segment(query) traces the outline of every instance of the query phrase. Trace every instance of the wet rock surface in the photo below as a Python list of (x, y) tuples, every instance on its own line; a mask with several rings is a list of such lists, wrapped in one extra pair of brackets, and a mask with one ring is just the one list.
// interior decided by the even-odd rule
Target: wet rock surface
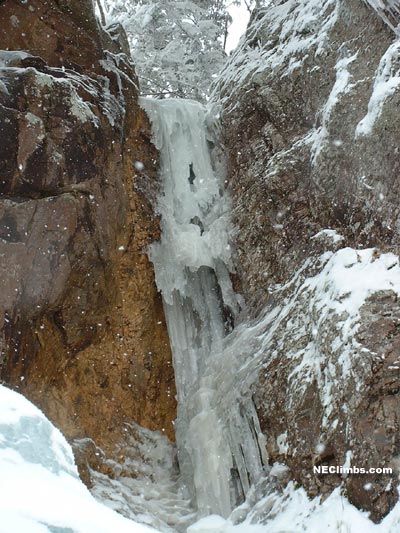
[(91, 2), (53, 2), (41, 0), (25, 3), (6, 0), (0, 6), (0, 155), (0, 276), (1, 282), (0, 313), (1, 341), (0, 374), (2, 382), (24, 394), (44, 411), (69, 439), (91, 438), (111, 457), (125, 430), (125, 423), (135, 422), (173, 437), (172, 421), (175, 417), (174, 382), (170, 351), (161, 300), (155, 286), (153, 269), (145, 253), (147, 245), (159, 237), (158, 221), (152, 207), (157, 187), (157, 155), (150, 142), (150, 126), (138, 104), (137, 81), (132, 64), (117, 43), (123, 36), (120, 30), (113, 32), (114, 40), (100, 28), (94, 16)]
[[(373, 291), (358, 310), (349, 332), (344, 331), (349, 315), (337, 311), (350, 295), (343, 292), (322, 303), (330, 286), (310, 290), (311, 280), (327, 266), (327, 258), (349, 246), (354, 250), (376, 247), (369, 264), (388, 252), (399, 255), (398, 170), (399, 166), (397, 110), (400, 92), (395, 86), (380, 103), (375, 100), (377, 83), (396, 77), (400, 65), (393, 33), (367, 4), (353, 0), (344, 3), (331, 1), (325, 3), (296, 1), (278, 2), (254, 14), (243, 50), (236, 52), (217, 87), (223, 97), (223, 130), (229, 157), (229, 186), (233, 199), (235, 262), (250, 314), (255, 318), (263, 308), (273, 313), (264, 333), (267, 337), (254, 394), (272, 465), (276, 460), (289, 466), (292, 477), (312, 495), (329, 494), (335, 486), (342, 485), (350, 500), (379, 521), (396, 503), (399, 395), (398, 294), (395, 290)], [(351, 465), (361, 467), (393, 467), (393, 475), (314, 475), (313, 465)], [(354, 260), (345, 265), (350, 270), (359, 260), (355, 251)], [(377, 107), (376, 117), (370, 114)]]

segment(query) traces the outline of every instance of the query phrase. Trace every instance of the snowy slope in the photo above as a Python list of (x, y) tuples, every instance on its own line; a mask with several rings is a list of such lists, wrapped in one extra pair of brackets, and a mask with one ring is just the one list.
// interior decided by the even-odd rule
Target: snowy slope
[(71, 449), (63, 436), (46, 418), (41, 411), (19, 394), (0, 385), (0, 533), (43, 533), (47, 532), (80, 533), (145, 533), (153, 530), (126, 519), (96, 501), (79, 479)]

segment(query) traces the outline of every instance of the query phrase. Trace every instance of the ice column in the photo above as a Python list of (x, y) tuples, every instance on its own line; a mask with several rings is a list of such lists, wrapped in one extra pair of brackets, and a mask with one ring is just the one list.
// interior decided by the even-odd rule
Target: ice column
[[(210, 129), (206, 127), (211, 117), (200, 103), (187, 100), (162, 100), (142, 99), (141, 103), (152, 122), (154, 143), (160, 152), (163, 193), (158, 203), (161, 216), (161, 240), (150, 247), (149, 256), (155, 267), (156, 283), (163, 296), (165, 312), (173, 354), (178, 405), (176, 432), (179, 463), (183, 478), (193, 497), (201, 514), (217, 513), (228, 517), (232, 507), (232, 470), (241, 471), (242, 485), (250, 479), (245, 467), (246, 455), (256, 464), (255, 471), (260, 470), (259, 452), (253, 434), (246, 438), (251, 444), (248, 451), (232, 437), (228, 418), (233, 416), (233, 411), (223, 416), (220, 409), (222, 385), (230, 389), (234, 387), (232, 369), (225, 371), (224, 337), (229, 329), (229, 320), (237, 312), (238, 302), (230, 282), (229, 203), (223, 193), (223, 177), (214, 172), (210, 156)], [(246, 427), (237, 416), (234, 423)], [(240, 459), (235, 458), (235, 449), (239, 449)], [(224, 373), (230, 378), (225, 381)]]

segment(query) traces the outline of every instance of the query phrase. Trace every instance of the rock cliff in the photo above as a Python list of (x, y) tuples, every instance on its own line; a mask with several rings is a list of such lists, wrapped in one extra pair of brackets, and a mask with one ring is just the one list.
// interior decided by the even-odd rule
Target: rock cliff
[[(400, 373), (399, 161), (397, 108), (400, 104), (400, 45), (393, 32), (395, 12), (370, 9), (377, 3), (358, 0), (278, 0), (254, 12), (245, 38), (214, 86), (214, 98), (222, 103), (222, 133), (228, 159), (228, 188), (233, 200), (235, 287), (244, 294), (244, 310), (237, 323), (237, 362), (247, 361), (235, 394), (255, 403), (271, 465), (285, 465), (270, 491), (293, 479), (311, 495), (327, 496), (340, 485), (351, 501), (378, 522), (397, 502), (399, 439)], [(109, 474), (109, 464), (124, 464), (121, 449), (135, 437), (132, 423), (164, 432), (172, 440), (175, 415), (175, 389), (170, 350), (161, 301), (145, 248), (159, 237), (159, 222), (152, 206), (158, 191), (158, 154), (151, 143), (149, 122), (139, 107), (137, 82), (123, 31), (117, 25), (105, 33), (95, 18), (91, 0), (32, 0), (28, 3), (7, 0), (0, 2), (0, 274), (1, 381), (34, 401), (77, 447), (85, 482), (90, 483), (86, 463)], [(394, 474), (347, 475), (337, 471), (324, 476), (313, 471), (313, 466), (391, 467)], [(156, 445), (171, 452), (170, 467), (175, 473), (173, 452), (162, 438)], [(103, 465), (97, 458), (98, 450), (89, 438), (106, 453)], [(155, 438), (137, 430), (143, 440)]]
[(57, 1), (33, 0), (28, 3), (5, 0), (0, 5), (0, 161), (0, 275), (2, 291), (0, 302), (1, 349), (0, 366), (1, 381), (22, 393), (40, 407), (69, 440), (90, 437), (109, 455), (113, 455), (126, 430), (126, 423), (136, 422), (150, 429), (158, 429), (173, 439), (172, 421), (175, 417), (174, 382), (170, 351), (161, 301), (155, 286), (153, 269), (145, 253), (146, 246), (159, 236), (158, 222), (152, 204), (157, 188), (157, 155), (150, 142), (150, 129), (146, 117), (139, 107), (137, 81), (121, 29), (116, 26), (110, 34), (102, 30), (95, 18), (91, 1)]
[[(235, 262), (251, 317), (263, 323), (263, 340), (258, 360), (258, 378), (252, 390), (267, 443), (270, 464), (283, 463), (289, 467), (289, 476), (307, 489), (310, 495), (329, 494), (335, 486), (343, 485), (351, 502), (369, 511), (375, 521), (387, 513), (398, 498), (396, 489), (397, 459), (400, 451), (399, 428), (399, 345), (400, 340), (399, 319), (399, 130), (397, 111), (400, 102), (399, 47), (392, 31), (369, 5), (358, 0), (320, 2), (300, 0), (279, 1), (254, 13), (243, 44), (232, 56), (214, 92), (222, 97), (224, 142), (229, 154), (229, 186), (233, 199)], [(361, 467), (393, 467), (394, 475), (320, 475), (313, 473), (313, 465), (351, 465)]]

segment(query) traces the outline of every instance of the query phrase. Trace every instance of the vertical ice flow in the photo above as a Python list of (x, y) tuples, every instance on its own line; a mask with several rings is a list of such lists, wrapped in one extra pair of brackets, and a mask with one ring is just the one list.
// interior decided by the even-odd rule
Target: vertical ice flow
[(225, 338), (233, 318), (238, 310), (238, 300), (232, 288), (229, 273), (231, 262), (229, 240), (229, 201), (224, 193), (224, 176), (214, 172), (209, 150), (213, 140), (207, 125), (207, 110), (199, 103), (187, 100), (162, 100), (142, 99), (141, 103), (151, 120), (154, 143), (160, 152), (163, 189), (158, 208), (161, 215), (161, 240), (150, 247), (149, 256), (155, 267), (156, 283), (163, 296), (165, 312), (173, 355), (178, 405), (176, 425), (176, 437), (179, 463), (183, 479), (197, 505), (200, 514), (217, 513), (228, 517), (238, 494), (243, 495), (257, 478), (262, 470), (260, 456), (256, 415), (251, 401), (247, 406), (241, 405), (230, 353), (224, 349)]

